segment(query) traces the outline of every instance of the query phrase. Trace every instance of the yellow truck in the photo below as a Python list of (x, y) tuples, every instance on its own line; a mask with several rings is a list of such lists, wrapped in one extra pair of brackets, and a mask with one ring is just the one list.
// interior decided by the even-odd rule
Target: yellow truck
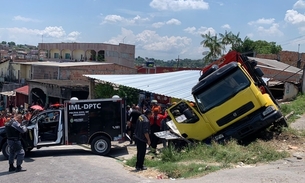
[(197, 84), (192, 89), (192, 93), (195, 103), (191, 103), (187, 101), (181, 101), (167, 110), (168, 114), (172, 119), (167, 123), (171, 129), (171, 133), (167, 132), (160, 132), (156, 135), (162, 138), (172, 139), (181, 138), (187, 141), (210, 141), (212, 140), (221, 142), (225, 140), (233, 138), (239, 140), (243, 139), (250, 135), (267, 128), (272, 125), (279, 126), (287, 126), (286, 120), (280, 110), (279, 105), (266, 85), (262, 77), (263, 73), (259, 67), (256, 67), (257, 63), (255, 60), (250, 60), (236, 51), (232, 51), (219, 60), (202, 70), (202, 74)]

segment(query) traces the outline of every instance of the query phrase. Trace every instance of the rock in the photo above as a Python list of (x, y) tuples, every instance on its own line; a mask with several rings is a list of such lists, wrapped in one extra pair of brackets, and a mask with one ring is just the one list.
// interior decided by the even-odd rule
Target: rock
[(293, 154), (293, 157), (296, 157), (298, 159), (303, 159), (303, 158), (305, 154), (300, 152), (297, 152)]

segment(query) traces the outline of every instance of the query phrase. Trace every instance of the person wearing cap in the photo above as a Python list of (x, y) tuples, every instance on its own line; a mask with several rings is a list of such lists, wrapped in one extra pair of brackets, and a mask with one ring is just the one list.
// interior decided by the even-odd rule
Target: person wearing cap
[(152, 113), (150, 110), (146, 110), (144, 114), (141, 114), (138, 118), (136, 125), (135, 132), (134, 136), (136, 140), (137, 153), (136, 170), (139, 171), (148, 169), (144, 166), (144, 162), (146, 151), (146, 144), (150, 146), (151, 142), (149, 135), (150, 126), (149, 119), (151, 117)]
[(166, 118), (168, 117), (167, 112), (163, 115), (160, 113), (158, 108), (154, 108), (153, 115), (149, 118), (150, 124), (151, 133), (150, 135), (151, 141), (150, 152), (152, 153), (156, 153), (156, 149), (159, 139), (159, 138), (153, 133), (158, 132), (161, 130), (161, 121)]
[(151, 103), (152, 105), (151, 110), (154, 111), (156, 110), (154, 109), (158, 109), (158, 113), (161, 113), (162, 111), (161, 107), (162, 106), (158, 105), (157, 100), (152, 100)]

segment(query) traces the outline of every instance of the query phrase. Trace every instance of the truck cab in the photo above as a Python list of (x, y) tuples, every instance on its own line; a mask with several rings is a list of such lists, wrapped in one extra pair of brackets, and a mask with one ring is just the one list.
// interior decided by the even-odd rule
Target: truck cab
[[(262, 80), (263, 74), (260, 69), (255, 67), (257, 63), (246, 60), (241, 60), (238, 62), (227, 60), (225, 64), (222, 64), (220, 68), (216, 67), (211, 67), (203, 73), (198, 82), (192, 89), (192, 95), (194, 96), (195, 104), (194, 108), (188, 101), (181, 101), (167, 110), (172, 120), (166, 123), (170, 126), (177, 136), (190, 141), (223, 141), (232, 138), (239, 140), (243, 139), (248, 136), (272, 125), (287, 126), (286, 119), (282, 114), (277, 103), (270, 92), (266, 92), (268, 89)], [(226, 60), (222, 58), (222, 63)]]

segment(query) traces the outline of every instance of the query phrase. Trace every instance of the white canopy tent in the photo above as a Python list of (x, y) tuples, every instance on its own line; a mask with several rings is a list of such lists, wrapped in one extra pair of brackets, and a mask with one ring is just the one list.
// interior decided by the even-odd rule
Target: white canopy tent
[(166, 73), (152, 74), (140, 74), (118, 75), (83, 75), (86, 77), (97, 80), (125, 86), (157, 94), (162, 95), (173, 98), (184, 99), (190, 101), (194, 101), (193, 97), (191, 93), (192, 87), (196, 85), (200, 76), (200, 70), (183, 70), (185, 71), (170, 72)]

